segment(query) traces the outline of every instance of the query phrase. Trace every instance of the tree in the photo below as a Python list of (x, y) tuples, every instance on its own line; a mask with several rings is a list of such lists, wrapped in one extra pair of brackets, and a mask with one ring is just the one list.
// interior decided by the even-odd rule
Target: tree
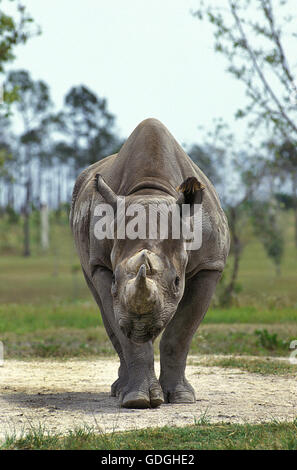
[[(273, 195), (270, 190), (271, 178), (275, 178), (274, 168), (265, 152), (271, 152), (266, 145), (256, 148), (252, 148), (249, 141), (244, 149), (236, 140), (234, 136), (230, 131), (228, 125), (220, 119), (215, 121), (215, 129), (209, 131), (201, 148), (208, 149), (208, 159), (202, 154), (201, 163), (207, 162), (205, 168), (209, 168), (209, 173), (214, 168), (218, 173), (216, 184), (228, 221), (231, 239), (230, 255), (228, 259), (227, 268), (217, 292), (219, 303), (223, 305), (231, 305), (235, 295), (241, 288), (238, 282), (238, 277), (241, 259), (244, 248), (251, 238), (253, 233), (261, 241), (267, 254), (276, 266), (279, 275), (284, 246), (282, 228), (278, 221), (278, 208), (274, 203)], [(197, 163), (200, 167), (199, 161), (197, 156)]]
[[(259, 125), (263, 123), (274, 132), (281, 134), (283, 138), (292, 142), (297, 140), (297, 86), (290, 62), (288, 50), (288, 37), (296, 41), (297, 35), (294, 29), (290, 30), (292, 19), (290, 12), (294, 11), (296, 4), (291, 0), (248, 0), (218, 0), (208, 1), (206, 6), (203, 0), (200, 0), (200, 8), (194, 14), (202, 21), (205, 17), (214, 26), (215, 50), (225, 56), (229, 63), (228, 72), (245, 84), (248, 103), (246, 107), (238, 110), (236, 115), (239, 119), (246, 116), (250, 119), (249, 124), (253, 129), (258, 129)], [(297, 50), (297, 40), (293, 49)]]
[(196, 163), (203, 172), (209, 179), (215, 187), (221, 183), (222, 179), (219, 169), (221, 169), (225, 162), (221, 162), (224, 157), (224, 153), (220, 154), (221, 158), (218, 158), (218, 148), (213, 152), (210, 145), (201, 146), (197, 144), (193, 144), (187, 151), (188, 154), (195, 164)]
[(15, 187), (16, 176), (18, 173), (18, 156), (15, 143), (16, 142), (16, 138), (12, 130), (11, 121), (9, 117), (5, 116), (0, 116), (0, 178), (3, 207), (7, 210), (13, 210), (15, 201), (14, 187)]
[[(32, 30), (32, 24), (33, 20), (27, 11), (24, 5), (19, 1), (11, 0), (11, 2), (15, 1), (16, 9), (14, 17), (5, 13), (1, 7), (3, 3), (2, 0), (0, 0), (0, 74), (3, 74), (5, 69), (5, 65), (14, 59), (14, 50), (17, 45), (22, 43), (26, 43), (27, 41), (32, 35), (37, 33), (37, 30)], [(9, 94), (5, 89), (4, 97), (5, 101), (9, 103), (16, 98), (15, 90), (12, 90)]]
[(276, 267), (276, 271), (277, 275), (280, 275), (280, 268), (284, 250), (284, 239), (282, 230), (278, 215), (279, 213), (278, 206), (275, 198), (265, 201), (253, 201), (251, 208), (251, 214), (254, 231), (256, 235), (261, 241), (268, 256), (274, 263)]
[(114, 127), (115, 117), (107, 110), (107, 102), (105, 98), (100, 98), (85, 86), (78, 86), (71, 89), (65, 97), (64, 110), (60, 115), (61, 123), (60, 129), (68, 138), (66, 144), (68, 153), (70, 146), (73, 150), (72, 154), (74, 167), (76, 172), (114, 152), (118, 149), (120, 143), (115, 134)]
[(3, 132), (6, 132), (8, 127), (8, 105), (18, 97), (15, 89), (7, 90), (3, 89), (1, 77), (5, 71), (5, 66), (14, 59), (14, 49), (19, 44), (24, 43), (34, 34), (38, 32), (33, 30), (32, 25), (33, 20), (28, 13), (24, 5), (20, 1), (10, 0), (15, 3), (16, 9), (14, 15), (5, 13), (3, 9), (3, 1), (0, 0), (0, 141), (0, 176), (6, 180), (6, 183), (10, 184), (10, 188), (13, 188), (13, 176), (10, 171), (12, 159), (12, 153), (9, 147), (7, 136), (4, 137)]
[(293, 143), (289, 140), (285, 140), (281, 145), (275, 147), (275, 161), (278, 168), (281, 172), (283, 176), (291, 181), (293, 208), (294, 214), (295, 236), (295, 245), (297, 249), (297, 143)]
[(9, 120), (5, 118), (2, 116), (0, 116), (0, 177), (4, 175), (5, 174), (7, 170), (5, 166), (6, 159), (10, 153), (10, 148), (8, 136), (9, 128)]
[(19, 156), (19, 161), (22, 168), (26, 195), (23, 208), (24, 218), (24, 256), (30, 256), (30, 233), (29, 229), (30, 207), (32, 200), (32, 173), (33, 159), (38, 156), (40, 140), (38, 132), (41, 123), (46, 117), (51, 107), (51, 103), (48, 86), (42, 81), (33, 81), (28, 72), (23, 70), (15, 71), (9, 73), (5, 86), (9, 90), (17, 89), (18, 99), (13, 105), (12, 110), (15, 110), (22, 123), (23, 128), (18, 142)]

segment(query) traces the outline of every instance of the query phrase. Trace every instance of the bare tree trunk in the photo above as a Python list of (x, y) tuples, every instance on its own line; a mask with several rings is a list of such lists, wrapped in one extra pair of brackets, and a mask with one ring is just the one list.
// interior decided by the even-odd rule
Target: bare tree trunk
[(26, 258), (27, 257), (31, 255), (30, 244), (30, 211), (31, 189), (31, 181), (29, 177), (26, 183), (26, 198), (24, 208), (24, 250), (23, 254)]
[(48, 213), (48, 208), (46, 204), (42, 204), (40, 209), (41, 215), (41, 244), (42, 248), (44, 251), (48, 250), (49, 246), (49, 232)]
[(242, 245), (239, 237), (237, 233), (237, 224), (238, 214), (237, 212), (238, 206), (231, 208), (230, 213), (229, 222), (229, 226), (232, 238), (232, 246), (233, 256), (234, 256), (232, 269), (231, 278), (223, 294), (223, 304), (227, 305), (231, 303), (232, 298), (235, 288), (238, 275), (240, 259), (242, 250)]
[(42, 197), (41, 199), (42, 187), (42, 165), (41, 161), (39, 161), (38, 172), (37, 183), (38, 187), (37, 192), (38, 190), (37, 201), (38, 206), (41, 210), (42, 205), (41, 203)]
[(12, 181), (9, 182), (8, 191), (8, 203), (9, 207), (13, 208), (14, 210), (14, 185)]
[(57, 181), (58, 183), (57, 200), (58, 210), (60, 209), (61, 203), (61, 175), (62, 171), (60, 167), (59, 169)]

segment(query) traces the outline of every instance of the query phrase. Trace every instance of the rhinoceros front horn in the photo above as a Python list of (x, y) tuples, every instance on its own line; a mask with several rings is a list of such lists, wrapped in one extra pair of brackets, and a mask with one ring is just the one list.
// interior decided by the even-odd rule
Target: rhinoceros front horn
[(112, 206), (114, 210), (116, 210), (118, 197), (117, 196), (104, 180), (101, 174), (97, 173), (95, 177), (95, 187), (98, 191), (103, 197), (106, 202)]
[(126, 301), (128, 309), (138, 314), (148, 313), (153, 310), (158, 300), (157, 286), (153, 280), (147, 278), (146, 265), (142, 264), (139, 269), (135, 278), (129, 281), (127, 286), (126, 295)]
[(146, 282), (146, 268), (145, 264), (142, 264), (139, 269), (138, 273), (135, 280), (135, 285), (136, 289), (140, 288), (145, 286)]

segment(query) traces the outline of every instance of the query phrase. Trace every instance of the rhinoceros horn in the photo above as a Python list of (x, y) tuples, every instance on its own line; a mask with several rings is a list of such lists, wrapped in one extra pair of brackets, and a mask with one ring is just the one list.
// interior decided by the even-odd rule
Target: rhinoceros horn
[(135, 285), (136, 289), (138, 289), (142, 287), (145, 287), (146, 283), (146, 268), (145, 264), (142, 264), (139, 269), (138, 273), (135, 280)]
[(101, 174), (97, 173), (95, 177), (95, 186), (99, 193), (102, 195), (106, 202), (112, 206), (115, 211), (117, 207), (118, 196), (117, 198), (117, 196), (104, 180)]
[(135, 311), (137, 314), (147, 313), (152, 310), (156, 303), (158, 299), (157, 291), (157, 287), (154, 281), (147, 278), (146, 271), (146, 265), (142, 264), (139, 269), (137, 274), (135, 278), (129, 282), (127, 293), (127, 303), (130, 309)]

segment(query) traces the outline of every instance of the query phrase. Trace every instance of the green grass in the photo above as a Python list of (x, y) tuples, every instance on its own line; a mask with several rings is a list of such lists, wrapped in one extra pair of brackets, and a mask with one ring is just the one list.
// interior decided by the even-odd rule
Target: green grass
[(95, 303), (90, 299), (89, 301), (49, 302), (45, 304), (0, 304), (0, 331), (20, 333), (29, 333), (38, 330), (46, 330), (50, 328), (70, 328), (83, 329), (102, 325), (102, 321), (99, 309)]
[[(32, 243), (32, 256), (28, 258), (21, 257), (22, 243), (22, 228), (21, 221), (11, 226), (5, 218), (0, 220), (0, 340), (4, 341), (6, 357), (66, 357), (83, 355), (112, 354), (113, 350), (105, 333), (99, 311), (84, 280), (76, 253), (65, 212), (58, 221), (51, 215), (50, 249), (48, 253), (42, 253), (39, 244), (38, 218), (35, 213), (31, 221)], [(284, 212), (283, 216), (286, 229), (286, 244), (281, 277), (277, 279), (273, 264), (267, 257), (261, 244), (252, 237), (244, 250), (240, 267), (239, 282), (242, 286), (242, 291), (235, 300), (235, 305), (230, 308), (210, 308), (192, 342), (190, 354), (239, 354), (285, 356), (289, 354), (288, 346), (290, 341), (297, 338), (297, 272), (296, 268), (297, 254), (293, 241), (293, 223), (292, 214)], [(257, 334), (256, 330), (267, 330), (268, 334), (266, 338), (264, 333)], [(277, 335), (275, 343), (271, 335)]]
[[(21, 221), (10, 226), (5, 218), (0, 219), (0, 303), (43, 304), (54, 301), (81, 300), (89, 300), (91, 296), (79, 267), (79, 262), (65, 212), (58, 221), (51, 214), (50, 239), (50, 251), (45, 254), (40, 250), (38, 218), (36, 213), (31, 222), (32, 244), (32, 255), (29, 259), (22, 257), (22, 228)], [(234, 309), (230, 314), (233, 318), (228, 322), (239, 321), (246, 323), (246, 318), (250, 315), (257, 316), (257, 311), (265, 312), (268, 320), (270, 310), (275, 317), (275, 321), (282, 316), (283, 309), (296, 310), (297, 304), (297, 272), (296, 268), (297, 256), (297, 250), (294, 245), (293, 214), (285, 211), (282, 215), (282, 223), (285, 230), (285, 250), (281, 268), (281, 277), (277, 276), (272, 262), (267, 256), (263, 247), (259, 241), (252, 236), (248, 237), (249, 241), (244, 249), (240, 265), (238, 282), (241, 286), (241, 291), (236, 298), (236, 306), (248, 309), (241, 311), (239, 316)], [(228, 266), (232, 261), (232, 255), (229, 256)], [(227, 265), (226, 276), (228, 276), (229, 268)], [(223, 315), (230, 315), (225, 310)]]
[(235, 323), (244, 324), (268, 324), (287, 323), (291, 322), (293, 323), (297, 322), (297, 308), (294, 306), (290, 307), (272, 308), (269, 309), (264, 307), (246, 306), (236, 306), (238, 307), (222, 308), (210, 308), (204, 320), (205, 323), (227, 323), (231, 324)]
[[(112, 356), (115, 352), (103, 326), (98, 321), (92, 326), (86, 326), (88, 322), (79, 327), (51, 326), (47, 323), (45, 328), (41, 329), (27, 328), (21, 328), (17, 331), (2, 331), (0, 338), (4, 345), (6, 359), (24, 359), (38, 357), (54, 359), (58, 358)], [(289, 347), (291, 341), (297, 337), (297, 325), (287, 324), (277, 325), (265, 325), (243, 324), (236, 325), (222, 324), (203, 324), (194, 336), (189, 351), (190, 355), (201, 355), (226, 354), (261, 356), (278, 356), (289, 357), (291, 351)], [(159, 337), (155, 344), (155, 353), (159, 354)], [(78, 324), (80, 325), (80, 316)]]
[(5, 359), (47, 358), (52, 360), (56, 358), (65, 359), (75, 357), (77, 358), (105, 356), (111, 356), (116, 354), (103, 326), (82, 329), (68, 328), (56, 328), (36, 331), (24, 334), (17, 334), (13, 332), (7, 332), (2, 334), (2, 339), (4, 346)]
[(226, 368), (237, 368), (244, 371), (257, 374), (266, 375), (278, 375), (285, 376), (292, 375), (297, 376), (297, 365), (290, 363), (286, 361), (275, 360), (271, 360), (271, 358), (262, 359), (248, 358), (229, 357), (227, 358), (213, 359), (209, 359), (205, 360), (200, 363), (195, 361), (194, 365), (200, 365), (212, 367), (216, 366)]
[[(20, 222), (12, 226), (0, 219), (0, 339), (4, 344), (5, 358), (27, 359), (36, 358), (58, 359), (110, 356), (114, 351), (103, 326), (99, 311), (85, 283), (66, 218), (65, 213), (59, 223), (51, 216), (50, 251), (42, 254), (39, 244), (38, 224), (33, 218), (31, 222), (32, 240), (32, 257), (22, 258), (22, 227)], [(231, 368), (258, 374), (288, 376), (296, 373), (296, 366), (272, 358), (277, 356), (290, 357), (290, 341), (297, 338), (297, 251), (294, 245), (292, 214), (283, 213), (286, 241), (285, 251), (280, 277), (276, 276), (274, 265), (266, 255), (262, 245), (252, 237), (244, 250), (240, 265), (238, 281), (242, 288), (231, 308), (217, 308), (211, 307), (191, 343), (190, 355), (204, 354), (203, 365)], [(102, 434), (95, 429), (81, 428), (70, 431), (64, 435), (51, 435), (43, 429), (32, 430), (20, 438), (8, 437), (3, 445), (3, 449), (195, 449), (297, 449), (297, 423), (273, 423), (254, 425), (208, 424), (207, 418), (199, 421), (197, 425), (179, 428), (148, 429), (123, 433)], [(212, 354), (233, 355), (237, 357), (213, 358)], [(154, 348), (158, 354), (158, 340)], [(230, 255), (229, 266), (233, 259)]]
[[(0, 304), (0, 331), (22, 333), (51, 328), (58, 328), (62, 327), (75, 328), (84, 328), (95, 327), (102, 325), (102, 321), (99, 308), (91, 298), (88, 300), (64, 301), (54, 301), (45, 303), (27, 304), (14, 303), (4, 304)], [(233, 307), (229, 309), (224, 309), (218, 308), (209, 310), (203, 322), (203, 325), (212, 325), (221, 324), (230, 325), (228, 329), (232, 330), (232, 324), (245, 325), (251, 324), (256, 325), (268, 324), (267, 325), (287, 324), (291, 323), (293, 325), (297, 323), (297, 311), (293, 308), (285, 308), (277, 310), (258, 310), (254, 307)]]
[(284, 211), (281, 214), (281, 223), (284, 233), (285, 245), (284, 254), (281, 265), (281, 275), (277, 277), (275, 266), (268, 257), (261, 243), (253, 236), (247, 236), (248, 242), (243, 251), (239, 269), (239, 277), (238, 281), (243, 288), (238, 297), (238, 303), (241, 305), (265, 305), (269, 309), (274, 307), (291, 306), (297, 306), (297, 290), (296, 288), (297, 276), (296, 264), (297, 260), (297, 250), (294, 243), (294, 228), (293, 213)]
[[(202, 324), (194, 336), (190, 348), (190, 354), (234, 354), (239, 355), (268, 356), (289, 356), (291, 351), (289, 347), (292, 340), (297, 339), (297, 324), (264, 325), (250, 324)], [(271, 338), (276, 338), (275, 342)], [(267, 330), (267, 335), (264, 334)]]
[(168, 427), (153, 429), (105, 434), (89, 428), (82, 428), (70, 431), (65, 435), (56, 434), (52, 435), (41, 429), (32, 430), (20, 438), (7, 437), (0, 449), (19, 450), (40, 450), (44, 449), (69, 450), (99, 450), (103, 449), (110, 450), (160, 450), (164, 449), (177, 450), (181, 449), (196, 450), (209, 450), (216, 449), (221, 450), (225, 449), (232, 450), (238, 449), (247, 450), (255, 449), (260, 450), (297, 450), (297, 423), (276, 423), (252, 425), (248, 424), (243, 425), (235, 424), (231, 425), (225, 424), (199, 424), (182, 428)]
[[(98, 308), (93, 299), (83, 277), (65, 213), (58, 221), (51, 214), (50, 237), (50, 249), (46, 254), (40, 250), (38, 216), (35, 212), (31, 220), (32, 256), (28, 258), (22, 257), (22, 229), (21, 220), (11, 226), (5, 217), (0, 219), (0, 340), (4, 342), (5, 358), (57, 358), (110, 356), (114, 351), (104, 329)], [(286, 242), (280, 277), (276, 276), (275, 268), (259, 241), (248, 235), (249, 242), (244, 249), (240, 265), (238, 282), (241, 286), (233, 307), (227, 309), (211, 307), (191, 344), (190, 355), (205, 354), (203, 365), (234, 368), (259, 374), (287, 375), (296, 373), (296, 366), (271, 358), (277, 356), (290, 357), (290, 341), (297, 338), (297, 251), (294, 245), (293, 218), (291, 213), (282, 213)], [(297, 423), (271, 423), (255, 425), (219, 424), (210, 424), (204, 419), (198, 421), (196, 427), (148, 429), (123, 433), (102, 434), (95, 429), (81, 428), (70, 431), (64, 435), (51, 435), (43, 429), (32, 430), (20, 438), (8, 437), (1, 449), (217, 449), (297, 449)], [(237, 357), (214, 358), (206, 357), (211, 354), (236, 355)], [(227, 278), (232, 260), (231, 254), (226, 271)], [(257, 358), (251, 356), (271, 356), (270, 360)], [(155, 346), (158, 353), (158, 340)]]

